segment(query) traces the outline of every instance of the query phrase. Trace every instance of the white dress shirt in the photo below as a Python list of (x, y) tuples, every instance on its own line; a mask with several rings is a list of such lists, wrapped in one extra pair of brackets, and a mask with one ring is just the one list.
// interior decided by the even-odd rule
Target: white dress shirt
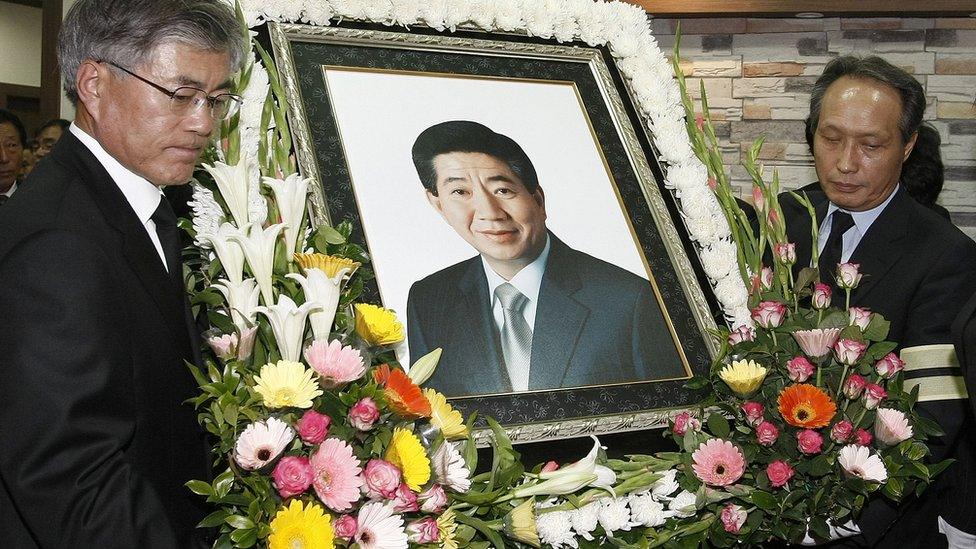
[(0, 195), (4, 195), (8, 198), (10, 198), (17, 188), (17, 183), (15, 180), (8, 189), (4, 192), (0, 192)]
[(828, 206), (827, 214), (821, 224), (818, 237), (818, 251), (822, 254), (827, 241), (829, 237), (835, 211), (844, 211), (850, 214), (854, 222), (854, 226), (849, 229), (842, 237), (842, 247), (841, 262), (848, 262), (863, 237), (874, 222), (900, 189), (899, 183), (888, 197), (879, 205), (869, 210), (854, 212), (842, 209), (830, 202)]
[(495, 289), (506, 281), (513, 286), (529, 300), (523, 309), (523, 315), (530, 329), (534, 332), (534, 322), (542, 280), (545, 271), (550, 249), (550, 240), (547, 234), (546, 244), (540, 255), (531, 263), (522, 269), (510, 280), (506, 280), (493, 270), (482, 255), (482, 261), (488, 284), (489, 297), (492, 303), (492, 312), (499, 334), (504, 324), (503, 308), (495, 293)]

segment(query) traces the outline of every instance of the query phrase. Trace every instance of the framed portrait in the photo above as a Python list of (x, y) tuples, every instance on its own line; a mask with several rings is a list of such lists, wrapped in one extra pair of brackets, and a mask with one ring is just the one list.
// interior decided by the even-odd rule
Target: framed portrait
[(404, 367), (431, 350), (442, 348), (441, 363), (426, 385), (443, 392), (460, 411), (495, 417), (518, 443), (663, 426), (670, 412), (692, 405), (698, 397), (683, 386), (692, 375), (706, 373), (717, 348), (708, 332), (716, 326), (673, 201), (664, 186), (655, 152), (635, 113), (630, 93), (606, 49), (469, 30), (442, 32), (420, 28), (407, 32), (360, 24), (329, 27), (271, 23), (268, 34), (288, 98), (292, 130), (301, 174), (313, 180), (312, 210), (314, 224), (353, 220), (356, 240), (367, 249), (375, 275), (368, 296), (396, 312), (406, 327), (406, 340), (395, 351)]

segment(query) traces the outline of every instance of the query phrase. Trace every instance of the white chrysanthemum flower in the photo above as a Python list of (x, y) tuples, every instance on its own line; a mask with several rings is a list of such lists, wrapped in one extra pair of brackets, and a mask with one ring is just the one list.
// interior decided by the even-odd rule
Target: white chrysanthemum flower
[(494, 0), (470, 0), (468, 10), (470, 21), (481, 29), (490, 30), (494, 28), (495, 14), (495, 4)]
[(426, 0), (421, 3), (419, 11), (420, 19), (432, 28), (443, 31), (446, 27), (445, 20), (445, 15), (449, 9), (449, 4), (448, 0)]
[(694, 152), (692, 148), (683, 123), (679, 123), (668, 118), (660, 117), (652, 121), (652, 131), (655, 143), (657, 145), (663, 159), (670, 164), (679, 164), (694, 157)]
[(361, 1), (357, 0), (330, 0), (330, 4), (331, 4), (336, 16), (342, 19), (363, 19), (364, 15), (363, 5)]
[(264, 23), (265, 19), (263, 8), (263, 0), (241, 0), (241, 9), (244, 16), (246, 26), (249, 28), (254, 28)]
[(652, 495), (646, 491), (640, 494), (631, 494), (629, 503), (631, 511), (631, 520), (636, 523), (645, 527), (655, 527), (663, 525), (667, 519), (674, 514), (669, 511), (665, 511), (663, 503), (656, 501)]
[(538, 513), (536, 519), (536, 525), (539, 537), (541, 542), (556, 549), (566, 546), (566, 547), (579, 548), (573, 531), (569, 511), (552, 511), (544, 513)]
[(651, 494), (654, 499), (660, 501), (670, 499), (670, 495), (674, 493), (680, 487), (676, 479), (677, 471), (678, 470), (670, 469), (660, 478), (651, 485)]
[(609, 40), (610, 32), (610, 13), (612, 8), (610, 3), (602, 2), (583, 1), (579, 3), (577, 14), (579, 29), (579, 38), (590, 46), (597, 46), (605, 44)]
[(715, 294), (725, 310), (735, 310), (746, 305), (748, 301), (748, 292), (741, 278), (737, 276), (728, 276), (718, 281), (715, 287)]
[(235, 461), (243, 468), (247, 470), (256, 470), (263, 467), (275, 459), (294, 438), (295, 432), (288, 424), (274, 417), (270, 417), (266, 421), (250, 423), (238, 438), (235, 447)]
[(685, 188), (677, 193), (680, 201), (680, 206), (683, 214), (689, 218), (698, 218), (711, 216), (721, 212), (720, 206), (713, 192), (705, 185)]
[(708, 249), (703, 249), (700, 254), (704, 271), (709, 278), (714, 281), (719, 281), (733, 272), (738, 276), (737, 246), (732, 240), (723, 240), (714, 241)]
[(523, 3), (518, 0), (498, 0), (494, 2), (495, 14), (495, 25), (497, 29), (505, 31), (513, 31), (524, 27), (524, 20)]
[(609, 537), (613, 537), (613, 532), (618, 531), (629, 531), (631, 527), (637, 525), (630, 520), (630, 512), (627, 498), (604, 498), (600, 500), (601, 506), (598, 517), (598, 521)]
[(546, 2), (536, 1), (523, 3), (525, 27), (530, 35), (542, 38), (550, 38), (553, 36), (555, 20), (554, 14)]
[(188, 203), (191, 207), (193, 228), (196, 234), (195, 245), (208, 249), (212, 247), (210, 241), (216, 234), (224, 218), (224, 211), (214, 197), (213, 192), (194, 180), (192, 184), (192, 200)]
[(251, 73), (247, 85), (242, 94), (242, 104), (240, 110), (240, 128), (259, 128), (264, 107), (270, 87), (268, 73), (260, 60), (254, 59), (251, 68)]
[(599, 514), (601, 506), (599, 502), (592, 502), (582, 507), (570, 511), (570, 519), (573, 528), (576, 533), (588, 541), (592, 541), (594, 538), (591, 533), (596, 529), (598, 522)]
[(570, 42), (576, 39), (580, 32), (580, 27), (576, 17), (577, 7), (571, 3), (564, 0), (546, 0), (545, 3), (553, 15), (553, 37), (559, 42)]
[(261, 4), (266, 19), (277, 21), (300, 22), (303, 8), (303, 2), (292, 0), (263, 0)]
[(397, 0), (393, 3), (392, 12), (392, 19), (394, 23), (404, 26), (408, 26), (416, 24), (420, 18), (421, 0)]
[(405, 530), (402, 516), (393, 512), (394, 505), (389, 502), (375, 502), (365, 504), (360, 510), (357, 517), (357, 530), (353, 539), (361, 549), (408, 549), (408, 537)]
[(304, 0), (304, 20), (311, 24), (322, 26), (327, 26), (331, 24), (331, 19), (335, 14), (330, 3), (319, 0)]
[[(741, 326), (754, 326), (754, 322), (751, 317), (751, 313), (746, 305), (741, 305), (733, 308), (726, 308), (726, 317), (732, 330), (736, 330)], [(727, 278), (735, 278), (741, 286), (741, 279), (737, 273), (733, 273)]]
[(838, 461), (845, 472), (849, 475), (858, 477), (866, 481), (884, 483), (888, 477), (887, 471), (881, 458), (876, 454), (871, 454), (869, 447), (852, 444), (844, 447), (840, 450)]
[(706, 186), (708, 177), (707, 168), (700, 162), (688, 162), (671, 166), (667, 171), (666, 182), (667, 187), (676, 190), (680, 192), (696, 186)]
[(466, 493), (471, 487), (470, 473), (462, 456), (453, 443), (446, 441), (432, 454), (432, 464), (437, 483), (447, 487), (459, 493)]
[(363, 13), (366, 18), (372, 22), (387, 23), (391, 21), (393, 16), (392, 3), (390, 0), (360, 0), (363, 5)]
[(681, 518), (685, 518), (693, 516), (696, 512), (696, 494), (683, 489), (669, 504), (668, 509), (672, 511), (674, 516)]

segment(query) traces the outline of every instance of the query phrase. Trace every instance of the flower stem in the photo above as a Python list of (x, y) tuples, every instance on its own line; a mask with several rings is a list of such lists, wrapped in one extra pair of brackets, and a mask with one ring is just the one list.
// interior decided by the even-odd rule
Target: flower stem
[(845, 364), (841, 375), (836, 394), (838, 395), (841, 394), (846, 376), (850, 365)]

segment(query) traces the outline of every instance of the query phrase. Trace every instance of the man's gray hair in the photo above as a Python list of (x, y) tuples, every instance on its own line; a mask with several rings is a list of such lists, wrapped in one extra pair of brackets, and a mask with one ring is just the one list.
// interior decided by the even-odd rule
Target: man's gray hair
[(85, 60), (108, 61), (129, 68), (135, 68), (148, 61), (157, 47), (167, 42), (178, 42), (209, 51), (229, 53), (231, 73), (237, 71), (243, 60), (245, 44), (244, 31), (229, 4), (222, 0), (78, 0), (71, 8), (62, 24), (58, 46), (59, 62), (66, 96), (77, 105), (76, 75), (78, 69)]

